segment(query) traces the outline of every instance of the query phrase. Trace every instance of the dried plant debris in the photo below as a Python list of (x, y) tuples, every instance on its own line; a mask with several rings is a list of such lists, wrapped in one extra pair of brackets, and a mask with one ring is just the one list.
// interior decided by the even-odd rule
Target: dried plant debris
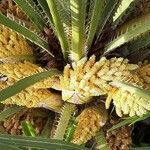
[(107, 130), (114, 125), (118, 123), (119, 123), (119, 119), (110, 119), (110, 120), (106, 125), (104, 128), (105, 130), (105, 134), (108, 145), (110, 150), (130, 150), (130, 147), (132, 143), (131, 136), (131, 128), (133, 127), (130, 127), (127, 125), (114, 130), (109, 132)]
[(12, 0), (2, 0), (0, 4), (0, 10), (3, 14), (7, 15), (12, 14), (20, 19), (25, 20), (23, 21), (27, 20), (26, 21), (28, 20), (27, 17), (23, 11), (22, 13), (22, 11), (17, 5), (16, 6)]
[(22, 135), (23, 133), (21, 126), (21, 122), (24, 121), (28, 121), (32, 124), (35, 129), (37, 135), (40, 135), (48, 118), (49, 111), (45, 109), (26, 109), (28, 108), (24, 109), (15, 114), (9, 118), (8, 117), (5, 121), (1, 122), (1, 127), (2, 131), (4, 129), (5, 132), (9, 134), (16, 135)]

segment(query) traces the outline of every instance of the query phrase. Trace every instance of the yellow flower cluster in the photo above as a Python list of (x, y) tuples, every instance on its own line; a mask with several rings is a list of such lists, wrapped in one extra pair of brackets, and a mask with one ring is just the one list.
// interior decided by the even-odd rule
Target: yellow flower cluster
[(115, 106), (116, 112), (118, 115), (118, 116), (122, 117), (122, 115), (126, 115), (129, 114), (129, 116), (136, 116), (134, 115), (140, 116), (147, 113), (150, 109), (150, 101), (147, 99), (141, 97), (133, 93), (120, 88), (116, 89), (113, 89), (110, 93), (109, 91), (108, 96), (106, 100), (106, 108), (109, 108), (110, 103), (113, 98), (113, 102)]
[(138, 68), (137, 72), (138, 76), (144, 81), (144, 85), (143, 85), (145, 89), (150, 90), (150, 63), (146, 62), (145, 62)]
[[(3, 103), (8, 104), (15, 104), (25, 106), (30, 108), (31, 107), (47, 107), (52, 109), (56, 111), (59, 111), (62, 105), (62, 103), (61, 96), (57, 94), (53, 93), (46, 89), (51, 87), (60, 89), (59, 82), (59, 77), (50, 77), (48, 78), (43, 80), (29, 87), (17, 94), (5, 100)], [(33, 53), (32, 49), (24, 38), (16, 33), (1, 25), (0, 26), (0, 59), (11, 57), (13, 60), (13, 57), (20, 56), (33, 55)], [(7, 81), (4, 81), (0, 80), (0, 88), (1, 90), (8, 87), (12, 85), (21, 79), (37, 73), (42, 72), (46, 70), (36, 65), (26, 61), (22, 62), (15, 61), (17, 62), (14, 63), (10, 62), (4, 63), (4, 62), (0, 64), (0, 75), (3, 75), (7, 77)]]
[(103, 56), (99, 61), (95, 62), (95, 56), (91, 56), (88, 61), (86, 57), (77, 62), (73, 62), (72, 65), (66, 65), (64, 70), (63, 77), (60, 77), (61, 84), (62, 88), (62, 100), (77, 104), (87, 103), (91, 100), (93, 96), (97, 96), (106, 94), (108, 96), (106, 102), (106, 108), (109, 108), (110, 104), (112, 100), (116, 108), (116, 111), (119, 116), (121, 116), (124, 114), (128, 114), (131, 116), (136, 115), (140, 116), (144, 114), (150, 110), (150, 104), (147, 99), (140, 97), (135, 94), (112, 85), (111, 82), (116, 81), (122, 82), (141, 87), (147, 90), (150, 90), (150, 64), (147, 63), (142, 65), (130, 64), (127, 59), (119, 58), (112, 58), (108, 60)]
[(61, 82), (62, 90), (62, 97), (64, 101), (68, 101), (73, 103), (80, 104), (90, 101), (92, 96), (97, 96), (107, 94), (112, 88), (113, 87), (108, 84), (110, 81), (119, 81), (126, 80), (131, 76), (132, 76), (131, 72), (138, 68), (138, 65), (130, 64), (129, 64), (127, 59), (119, 58), (113, 58), (109, 60), (104, 57), (102, 57), (99, 61), (95, 62), (95, 56), (91, 56), (89, 60), (88, 61), (86, 57), (77, 62), (72, 63), (72, 66), (69, 65), (65, 66), (64, 70), (63, 77), (60, 78)]
[[(7, 104), (16, 104), (20, 106), (25, 106), (29, 108), (36, 107), (43, 107), (51, 109), (55, 111), (60, 111), (62, 105), (61, 96), (57, 94), (55, 94), (46, 89), (36, 89), (32, 87), (29, 87), (17, 94), (7, 99), (2, 103)], [(7, 82), (0, 81), (0, 85), (1, 89), (8, 87)]]
[(3, 58), (13, 56), (30, 55), (34, 54), (33, 53), (31, 48), (25, 39), (21, 36), (7, 28), (1, 25), (0, 26), (0, 59)]
[[(46, 71), (46, 69), (40, 67), (35, 64), (33, 64), (29, 62), (25, 61), (25, 62), (21, 63), (23, 62), (14, 63), (12, 64), (8, 63), (0, 64), (0, 74), (2, 74), (8, 77), (8, 85), (9, 83), (11, 84), (16, 82), (19, 81), (19, 80), (29, 76), (37, 73), (40, 72)], [(57, 85), (59, 82), (59, 78), (57, 77), (50, 77), (46, 79), (44, 79), (44, 80), (33, 85), (34, 88), (49, 88), (55, 86), (55, 82)]]
[(77, 123), (78, 121), (77, 126), (75, 132), (73, 136), (73, 138), (72, 142), (76, 144), (81, 144), (85, 143), (93, 137), (94, 137), (99, 130), (103, 125), (105, 125), (107, 118), (107, 112), (105, 108), (104, 108), (102, 104), (100, 108), (96, 107), (93, 107), (85, 108), (77, 118)]

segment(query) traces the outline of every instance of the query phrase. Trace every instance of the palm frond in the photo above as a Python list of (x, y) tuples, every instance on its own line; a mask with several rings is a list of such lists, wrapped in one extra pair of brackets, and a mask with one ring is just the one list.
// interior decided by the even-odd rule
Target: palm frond
[(103, 9), (101, 20), (100, 18), (97, 32), (97, 40), (96, 41), (101, 39), (101, 37), (100, 36), (105, 25), (112, 14), (112, 13), (116, 7), (117, 3), (118, 5), (118, 0), (107, 0), (105, 5), (104, 10)]
[(75, 111), (75, 105), (73, 104), (65, 103), (63, 108), (62, 109), (61, 114), (60, 112), (59, 122), (55, 131), (53, 138), (56, 139), (63, 140), (64, 138), (65, 133), (69, 123), (69, 121), (73, 112)]
[(126, 16), (128, 16), (126, 15), (130, 13), (128, 12), (132, 12), (131, 11), (134, 7), (137, 2), (136, 0), (121, 0), (121, 2), (116, 11), (114, 16), (113, 17), (113, 26), (117, 26), (122, 20), (123, 17)]
[(137, 39), (138, 37), (139, 36), (146, 33), (150, 31), (150, 14), (147, 14), (137, 19), (134, 19), (128, 22), (120, 28), (117, 32), (117, 37), (112, 40), (105, 48), (105, 53), (107, 53), (118, 47), (119, 47), (124, 44), (130, 41)]
[(15, 136), (11, 135), (0, 134), (0, 140), (2, 144), (6, 144), (10, 146), (13, 146), (15, 143), (15, 146), (22, 147), (28, 147), (29, 149), (29, 147), (33, 148), (31, 147), (38, 149), (47, 149), (54, 150), (58, 149), (71, 150), (85, 150), (87, 149), (83, 146), (81, 146), (70, 143), (58, 140), (53, 139), (49, 139), (38, 137), (34, 138), (36, 137)]
[(70, 54), (71, 60), (76, 61), (80, 60), (84, 55), (85, 53), (85, 24), (86, 8), (86, 4), (87, 0), (70, 0), (71, 17), (72, 30), (71, 47)]
[(150, 113), (148, 113), (144, 115), (139, 117), (139, 116), (128, 117), (126, 118), (122, 121), (117, 124), (112, 126), (108, 131), (109, 132), (121, 127), (126, 125), (130, 125), (134, 124), (139, 121), (145, 120), (145, 119), (150, 117)]
[(132, 42), (128, 43), (127, 47), (130, 53), (131, 54), (139, 50), (147, 47), (150, 46), (150, 33), (149, 33), (145, 35), (140, 38), (139, 38), (136, 40)]
[(95, 3), (90, 5), (93, 5), (93, 8), (91, 14), (92, 12), (91, 17), (91, 19), (89, 19), (90, 23), (90, 25), (87, 38), (87, 42), (86, 44), (88, 48), (90, 47), (93, 41), (95, 34), (96, 33), (99, 22), (102, 16), (102, 14), (105, 4), (105, 0), (99, 1), (101, 0), (96, 0), (92, 3)]
[(45, 26), (45, 22), (38, 12), (37, 12), (31, 4), (31, 3), (27, 1), (29, 0), (23, 0), (25, 1), (19, 0), (14, 0), (14, 1), (24, 12), (30, 19), (34, 24), (40, 31), (44, 31), (43, 30)]
[(51, 14), (47, 3), (45, 0), (38, 0), (38, 2), (41, 7), (46, 15), (45, 17), (47, 17), (49, 22), (52, 28), (53, 25), (53, 22)]
[(0, 143), (0, 145), (1, 149), (6, 150), (23, 150), (23, 149), (13, 146), (7, 145), (9, 144)]
[(56, 1), (54, 0), (47, 0), (48, 5), (50, 10), (50, 14), (51, 13), (55, 28), (55, 32), (59, 40), (62, 50), (65, 60), (66, 59), (68, 55), (69, 48), (66, 34), (65, 33), (63, 26), (63, 23), (61, 21), (60, 14), (59, 16), (58, 9), (56, 3)]

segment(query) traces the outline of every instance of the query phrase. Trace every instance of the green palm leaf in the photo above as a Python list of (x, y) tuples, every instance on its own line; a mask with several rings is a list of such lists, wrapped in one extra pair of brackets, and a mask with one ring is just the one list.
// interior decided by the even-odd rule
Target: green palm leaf
[(2, 150), (23, 150), (23, 149), (16, 147), (8, 145), (9, 144), (0, 143), (0, 146)]
[(128, 14), (131, 10), (129, 9), (133, 9), (135, 4), (138, 0), (137, 1), (133, 0), (121, 0), (121, 1), (116, 11), (114, 16), (113, 17), (113, 26), (116, 26), (121, 20), (122, 22), (122, 18), (127, 15), (127, 12)]
[(42, 149), (54, 150), (58, 149), (67, 150), (85, 150), (87, 149), (82, 146), (80, 146), (73, 144), (58, 140), (42, 138), (38, 137), (34, 138), (36, 137), (28, 137), (18, 136), (8, 135), (0, 134), (0, 143), (4, 144), (8, 144), (10, 146), (14, 145), (20, 147), (29, 147), (33, 148)]
[(72, 30), (71, 47), (70, 56), (73, 61), (77, 61), (81, 59), (84, 56), (85, 52), (85, 20), (86, 10), (86, 6), (87, 0), (70, 0), (71, 17), (72, 29)]
[(23, 0), (14, 0), (15, 3), (18, 4), (18, 5), (25, 13), (30, 19), (39, 30), (43, 31), (44, 27), (45, 27), (45, 23), (43, 19), (40, 15), (41, 14), (37, 14), (39, 13), (35, 10), (34, 9), (27, 0), (21, 1)]
[(97, 40), (100, 40), (101, 39), (100, 34), (101, 36), (102, 31), (108, 20), (112, 14), (112, 13), (116, 7), (116, 5), (117, 5), (119, 0), (107, 0), (105, 5), (104, 10), (103, 10), (101, 19), (99, 20), (99, 24), (97, 32)]
[(62, 50), (64, 57), (65, 58), (67, 58), (69, 49), (67, 38), (67, 37), (64, 30), (63, 25), (61, 21), (61, 19), (58, 12), (57, 7), (55, 0), (46, 0), (48, 4), (50, 11), (50, 12), (52, 16), (53, 22), (54, 22), (55, 32), (59, 40)]
[(59, 122), (55, 131), (54, 136), (53, 138), (56, 139), (63, 140), (64, 138), (65, 133), (69, 123), (69, 121), (71, 117), (71, 116), (75, 110), (75, 106), (74, 104), (66, 103), (65, 103), (60, 114), (59, 121)]
[(93, 41), (95, 34), (97, 30), (97, 28), (99, 24), (100, 18), (101, 20), (103, 9), (104, 11), (105, 1), (103, 0), (95, 0), (94, 3), (94, 5), (92, 11), (92, 15), (90, 21), (90, 27), (88, 33), (87, 42), (87, 46), (90, 47)]
[(47, 16), (52, 27), (53, 23), (52, 17), (47, 3), (45, 0), (44, 0), (38, 0), (39, 3), (43, 10)]
[(130, 41), (135, 39), (139, 36), (150, 31), (150, 14), (148, 14), (141, 17), (142, 18), (134, 19), (128, 22), (122, 27), (121, 27), (117, 33), (118, 34), (117, 37), (108, 44), (105, 49), (105, 53), (107, 53), (118, 47), (119, 47), (124, 44)]

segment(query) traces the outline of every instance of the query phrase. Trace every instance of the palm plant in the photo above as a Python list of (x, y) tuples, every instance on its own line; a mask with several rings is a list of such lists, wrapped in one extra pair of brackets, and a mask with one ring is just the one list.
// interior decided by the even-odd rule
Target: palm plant
[[(149, 53), (147, 49), (150, 43), (150, 14), (148, 12), (138, 17), (130, 18), (130, 14), (135, 7), (141, 1), (131, 0), (44, 0), (13, 0), (13, 2), (9, 1), (9, 11), (2, 8), (6, 5), (3, 0), (0, 16), (0, 62), (1, 60), (0, 69), (1, 78), (0, 83), (1, 88), (0, 95), (0, 101), (4, 104), (15, 104), (21, 106), (25, 106), (29, 108), (38, 107), (44, 107), (60, 114), (56, 117), (57, 123), (52, 139), (66, 140), (76, 144), (82, 144), (94, 137), (101, 127), (104, 126), (108, 118), (107, 109), (112, 109), (109, 105), (113, 102), (117, 115), (120, 117), (127, 115), (138, 118), (149, 113), (150, 109), (150, 76), (149, 74), (150, 66), (149, 62), (141, 63), (136, 62), (136, 64), (130, 63), (125, 57), (138, 52), (145, 48), (145, 55)], [(36, 64), (36, 56), (38, 52), (41, 57), (47, 53), (55, 63), (59, 63), (63, 67), (49, 68), (43, 68)], [(77, 111), (81, 107), (82, 109), (86, 107), (76, 119)], [(114, 54), (124, 53), (124, 57), (113, 57)], [(20, 146), (18, 137), (13, 137), (17, 139), (11, 142), (17, 142), (16, 146)], [(4, 138), (2, 145), (7, 143)], [(32, 144), (26, 144), (25, 146), (32, 146)], [(48, 145), (40, 148), (48, 148)], [(5, 76), (8, 80), (3, 80)], [(94, 121), (94, 125), (89, 123)], [(36, 142), (41, 141), (38, 138)], [(38, 48), (40, 51), (34, 50)], [(97, 48), (96, 52), (93, 51)], [(25, 140), (31, 140), (26, 138)]]

